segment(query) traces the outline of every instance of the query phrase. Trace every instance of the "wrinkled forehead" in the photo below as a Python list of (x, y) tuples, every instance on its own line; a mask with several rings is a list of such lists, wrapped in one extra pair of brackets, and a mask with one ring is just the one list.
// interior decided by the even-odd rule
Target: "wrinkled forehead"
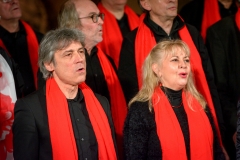
[(95, 3), (89, 0), (77, 0), (79, 1), (74, 1), (76, 9), (78, 13), (78, 15), (85, 16), (86, 16), (94, 14), (98, 14), (100, 12), (98, 8)]

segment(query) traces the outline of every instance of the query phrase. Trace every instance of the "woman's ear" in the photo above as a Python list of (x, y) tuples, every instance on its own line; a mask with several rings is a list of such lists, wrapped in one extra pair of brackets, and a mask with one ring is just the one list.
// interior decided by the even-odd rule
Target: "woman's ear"
[(140, 0), (140, 3), (143, 8), (148, 11), (150, 11), (151, 10), (151, 6), (149, 2), (149, 0)]
[(161, 73), (159, 71), (159, 67), (157, 63), (153, 63), (155, 64), (152, 64), (152, 69), (155, 74), (159, 77), (162, 75), (160, 75)]

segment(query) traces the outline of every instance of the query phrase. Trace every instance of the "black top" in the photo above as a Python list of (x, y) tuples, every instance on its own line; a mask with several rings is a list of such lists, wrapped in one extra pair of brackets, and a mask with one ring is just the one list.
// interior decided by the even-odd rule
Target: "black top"
[[(22, 79), (16, 78), (16, 74), (13, 74), (15, 81), (16, 91), (18, 99), (19, 98), (23, 96), (25, 96), (32, 92), (36, 90), (34, 83), (33, 73), (29, 57), (26, 35), (26, 31), (22, 23), (19, 23), (19, 27), (20, 27), (19, 31), (12, 33), (9, 32), (1, 26), (0, 27), (0, 37), (11, 56), (12, 60), (13, 60), (15, 65), (14, 66), (15, 70), (19, 70), (21, 75)], [(35, 33), (39, 43), (44, 35), (38, 32), (35, 32)]]
[[(194, 26), (200, 31), (201, 31), (202, 20), (203, 16), (204, 0), (192, 0), (184, 6), (182, 8), (179, 13), (182, 18), (183, 18), (185, 22), (190, 24)], [(221, 18), (228, 17), (226, 16), (234, 15), (237, 11), (237, 7), (235, 3), (234, 2), (236, 0), (233, 0), (233, 2), (232, 4), (229, 9), (225, 9), (223, 5), (218, 0), (218, 4)], [(210, 14), (209, 16), (211, 16)]]
[(168, 99), (177, 118), (181, 128), (184, 138), (186, 148), (186, 152), (188, 159), (189, 160), (190, 160), (190, 140), (189, 129), (187, 115), (183, 106), (182, 99), (182, 90), (176, 91), (173, 90), (165, 87), (161, 87), (162, 91), (164, 92)]
[(123, 38), (126, 34), (127, 36), (127, 33), (131, 31), (130, 28), (128, 21), (127, 15), (124, 13), (124, 16), (119, 20), (116, 19), (119, 27), (121, 31)]
[(97, 160), (98, 158), (98, 145), (94, 131), (91, 123), (89, 117), (86, 107), (83, 95), (81, 90), (78, 90), (78, 92), (77, 96), (73, 99), (69, 99), (67, 100), (69, 108), (70, 115), (72, 123), (74, 134), (75, 139), (78, 152), (78, 159)]
[[(148, 101), (143, 102), (135, 101), (131, 106), (129, 110), (125, 121), (124, 128), (124, 155), (126, 160), (162, 160), (162, 149), (159, 137), (158, 138), (155, 119), (155, 115), (154, 110), (149, 111)], [(208, 107), (206, 107), (205, 112), (208, 117), (210, 123), (212, 127), (214, 139), (213, 140), (213, 154), (214, 160), (225, 160), (225, 157), (222, 151), (222, 149), (219, 143), (219, 138), (218, 140), (216, 129), (214, 125), (213, 119)], [(184, 140), (188, 143), (185, 138), (186, 134), (184, 130), (181, 125), (182, 130), (184, 134)], [(178, 121), (182, 120), (178, 116)], [(189, 160), (190, 153), (188, 153), (188, 158)], [(187, 147), (186, 150), (190, 150)], [(201, 134), (203, 133), (198, 133)], [(190, 151), (185, 151), (188, 152)]]
[[(87, 50), (85, 50), (86, 63), (87, 65), (86, 69), (87, 73), (86, 78), (86, 83), (93, 91), (94, 92), (104, 96), (110, 101), (110, 97), (107, 85), (103, 71), (103, 69), (101, 65), (97, 54), (98, 50), (97, 47), (94, 47), (91, 51), (91, 52), (90, 56), (87, 52)], [(114, 65), (114, 64), (108, 56), (108, 58), (111, 63), (113, 67)], [(114, 69), (116, 70), (115, 67)]]

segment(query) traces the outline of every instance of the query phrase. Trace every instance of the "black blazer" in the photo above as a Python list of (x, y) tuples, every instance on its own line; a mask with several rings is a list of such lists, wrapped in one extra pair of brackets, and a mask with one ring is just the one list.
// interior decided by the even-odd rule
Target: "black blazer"
[[(46, 103), (46, 90), (44, 86), (43, 88), (37, 91), (22, 99), (17, 100), (15, 106), (14, 113), (15, 119), (13, 125), (13, 146), (14, 150), (13, 151), (14, 159), (17, 160), (53, 160), (52, 153), (52, 148), (50, 139), (50, 135), (48, 121)], [(112, 133), (112, 136), (114, 143), (116, 149), (116, 144), (112, 119), (111, 115), (110, 106), (107, 99), (101, 95), (95, 94), (100, 103), (105, 111), (109, 121)]]

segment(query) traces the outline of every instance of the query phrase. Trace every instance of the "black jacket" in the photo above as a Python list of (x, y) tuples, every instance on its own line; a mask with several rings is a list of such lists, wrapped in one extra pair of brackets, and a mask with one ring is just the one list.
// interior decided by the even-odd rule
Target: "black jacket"
[[(14, 113), (15, 119), (13, 125), (13, 151), (14, 159), (17, 160), (53, 160), (52, 153), (52, 148), (50, 138), (50, 134), (49, 129), (47, 112), (46, 103), (46, 91), (45, 87), (33, 93), (28, 96), (18, 100), (15, 105)], [(116, 144), (114, 132), (114, 128), (111, 115), (110, 108), (109, 104), (106, 98), (97, 94), (94, 94), (97, 98), (102, 106), (108, 118), (112, 133), (112, 137), (108, 137), (113, 138), (114, 144), (116, 149)]]
[[(159, 138), (158, 137), (156, 129), (156, 124), (154, 114), (154, 110), (151, 112), (149, 111), (148, 102), (134, 102), (130, 108), (125, 122), (124, 131), (124, 155), (126, 160), (162, 160), (162, 152)], [(214, 138), (213, 146), (214, 160), (224, 160), (225, 158), (219, 143), (215, 127), (213, 123), (213, 119), (207, 107), (206, 112), (212, 127)], [(203, 133), (198, 133), (201, 134)]]

